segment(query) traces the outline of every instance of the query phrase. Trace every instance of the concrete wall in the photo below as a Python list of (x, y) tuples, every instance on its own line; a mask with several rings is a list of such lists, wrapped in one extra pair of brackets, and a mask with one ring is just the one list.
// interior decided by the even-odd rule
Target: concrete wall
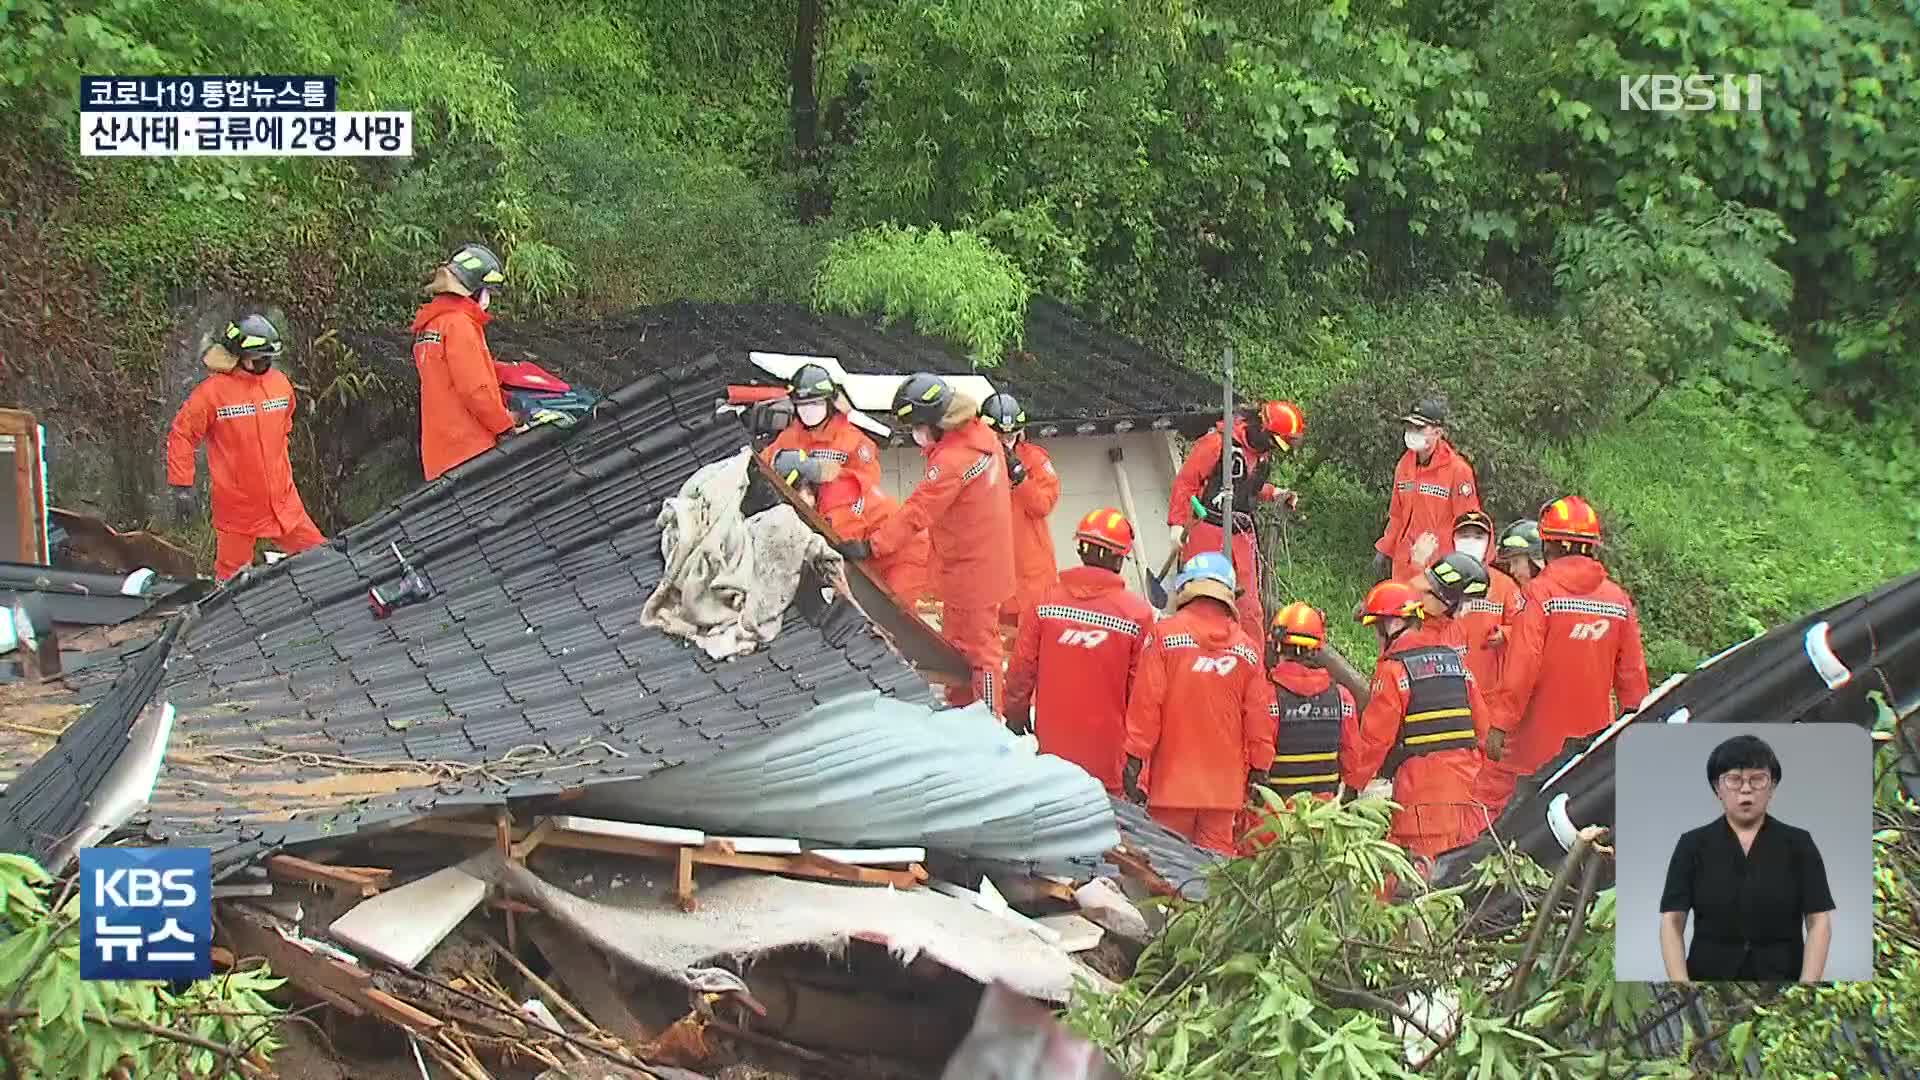
[[(1136, 560), (1144, 558), (1145, 574), (1156, 573), (1170, 554), (1165, 517), (1175, 470), (1171, 436), (1158, 432), (1035, 439), (1051, 456), (1061, 480), (1061, 499), (1050, 520), (1057, 561), (1062, 568), (1079, 565), (1072, 538), (1073, 528), (1085, 513), (1103, 506), (1124, 510), (1114, 465), (1108, 460), (1109, 449), (1120, 447), (1135, 505)], [(924, 474), (924, 459), (917, 447), (883, 449), (881, 457), (885, 489), (903, 500)], [(1130, 588), (1144, 595), (1142, 571), (1132, 564), (1125, 571)]]

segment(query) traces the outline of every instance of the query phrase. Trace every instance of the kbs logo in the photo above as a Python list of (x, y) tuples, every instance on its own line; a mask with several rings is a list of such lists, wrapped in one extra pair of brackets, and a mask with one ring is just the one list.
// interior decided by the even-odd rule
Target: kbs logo
[(1092, 649), (1101, 646), (1109, 637), (1111, 632), (1100, 629), (1084, 630), (1068, 628), (1057, 639), (1058, 644)]
[(210, 977), (212, 932), (210, 854), (207, 849), (89, 848), (80, 851), (81, 895), (81, 977), (86, 980), (190, 980)]
[(1575, 623), (1569, 631), (1569, 638), (1576, 641), (1599, 640), (1605, 637), (1609, 631), (1613, 620), (1601, 618), (1587, 622)]
[(1235, 670), (1238, 660), (1236, 656), (1225, 656), (1221, 657), (1203, 657), (1197, 658), (1191, 670), (1198, 673), (1211, 673), (1224, 676)]

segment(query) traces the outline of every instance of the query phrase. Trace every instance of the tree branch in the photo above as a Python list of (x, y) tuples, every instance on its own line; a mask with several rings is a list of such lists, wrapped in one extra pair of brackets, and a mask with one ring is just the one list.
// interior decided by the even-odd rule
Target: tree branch
[[(261, 1080), (270, 1080), (270, 1074), (239, 1056), (239, 1045), (225, 1045), (188, 1033), (141, 1021), (82, 1014), (83, 1022), (130, 1032), (143, 1033), (214, 1053), (225, 1063), (240, 1070), (244, 1075)], [(37, 1010), (7, 1009), (0, 1011), (0, 1020), (9, 1025), (16, 1020), (38, 1015)]]

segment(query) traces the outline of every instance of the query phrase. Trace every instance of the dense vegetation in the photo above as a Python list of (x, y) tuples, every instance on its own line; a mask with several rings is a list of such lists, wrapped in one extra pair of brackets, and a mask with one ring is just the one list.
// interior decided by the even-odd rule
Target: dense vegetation
[[(991, 363), (1017, 339), (1020, 306), (1035, 292), (1060, 296), (1204, 369), (1233, 345), (1248, 389), (1303, 401), (1313, 434), (1296, 472), (1307, 513), (1269, 545), (1284, 591), (1342, 613), (1359, 594), (1399, 438), (1390, 417), (1428, 388), (1449, 391), (1496, 516), (1505, 521), (1568, 489), (1593, 498), (1611, 529), (1607, 559), (1641, 602), (1653, 667), (1674, 671), (1774, 623), (1912, 569), (1920, 559), (1920, 171), (1920, 3), (1738, 0), (1156, 0), (799, 0), (783, 5), (597, 0), (10, 0), (0, 12), (0, 401), (26, 401), (66, 433), (97, 438), (119, 467), (120, 489), (102, 497), (123, 523), (145, 516), (154, 445), (193, 368), (184, 341), (227, 295), (269, 304), (293, 331), (295, 379), (320, 406), (295, 462), (310, 504), (329, 528), (371, 511), (354, 418), (362, 402), (411, 394), (338, 345), (335, 328), (404, 322), (425, 269), (463, 240), (481, 238), (509, 256), (508, 319), (588, 314), (672, 299), (784, 299), (914, 321)], [(242, 71), (338, 73), (344, 109), (413, 109), (419, 126), (412, 160), (80, 159), (73, 153), (79, 75)], [(1655, 72), (1762, 75), (1758, 112), (1622, 112), (1617, 77)], [(1463, 1043), (1510, 1061), (1533, 1044), (1502, 1020)], [(1778, 1018), (1746, 1030), (1779, 1061), (1793, 1057)], [(1340, 641), (1361, 660), (1360, 635), (1336, 618)]]

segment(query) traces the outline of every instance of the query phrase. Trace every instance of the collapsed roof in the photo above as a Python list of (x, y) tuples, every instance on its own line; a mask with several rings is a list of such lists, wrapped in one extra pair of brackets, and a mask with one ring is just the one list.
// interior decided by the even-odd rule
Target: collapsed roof
[[(533, 359), (566, 380), (605, 387), (621, 386), (640, 376), (711, 356), (720, 362), (725, 380), (738, 384), (775, 381), (749, 358), (754, 351), (835, 358), (850, 373), (899, 375), (918, 370), (971, 373), (975, 366), (958, 347), (899, 326), (882, 330), (865, 320), (818, 314), (802, 306), (781, 304), (736, 305), (680, 301), (593, 321), (527, 325), (498, 320), (488, 326), (489, 348), (499, 360)], [(1219, 385), (1160, 353), (1102, 327), (1053, 300), (1037, 297), (1028, 306), (1024, 345), (983, 375), (1019, 398), (1040, 437), (1166, 427), (1195, 435), (1219, 418)], [(413, 377), (410, 334), (399, 330), (344, 333), (341, 338), (374, 365), (410, 383)]]
[[(140, 755), (157, 739), (165, 754), (139, 826), (150, 843), (211, 847), (218, 877), (289, 845), (401, 825), (433, 812), (584, 794), (605, 808), (626, 791), (649, 811), (669, 809), (642, 782), (653, 776), (675, 784), (681, 819), (846, 845), (923, 842), (962, 859), (1086, 867), (1119, 841), (1113, 804), (1095, 780), (1058, 758), (1010, 756), (1011, 736), (983, 712), (931, 712), (929, 687), (854, 604), (802, 587), (787, 628), (763, 650), (724, 663), (640, 623), (641, 607), (663, 568), (658, 512), (688, 474), (742, 446), (739, 424), (713, 414), (726, 377), (721, 361), (710, 359), (646, 377), (610, 397), (591, 420), (571, 430), (540, 427), (426, 485), (320, 548), (247, 573), (199, 604), (112, 673), (75, 680), (95, 705), (0, 795), (0, 847), (45, 856), (97, 821)], [(434, 581), (434, 598), (376, 621), (367, 609), (366, 589), (397, 577), (393, 543)], [(1208, 860), (1137, 816), (1126, 831), (1191, 875)], [(816, 768), (769, 769), (772, 753), (815, 762)], [(909, 810), (937, 808), (931, 825)], [(743, 762), (760, 784), (739, 779)]]

